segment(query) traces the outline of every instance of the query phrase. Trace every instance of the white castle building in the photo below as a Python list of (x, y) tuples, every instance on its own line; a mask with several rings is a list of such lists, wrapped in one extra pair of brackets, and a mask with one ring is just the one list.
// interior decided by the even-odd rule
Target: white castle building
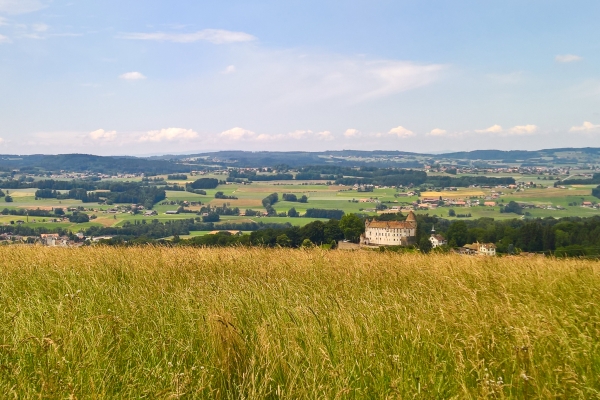
[(361, 237), (360, 243), (363, 245), (372, 246), (384, 245), (393, 246), (405, 246), (414, 244), (416, 236), (417, 223), (415, 214), (411, 210), (405, 221), (374, 221), (367, 220), (365, 224), (365, 232)]

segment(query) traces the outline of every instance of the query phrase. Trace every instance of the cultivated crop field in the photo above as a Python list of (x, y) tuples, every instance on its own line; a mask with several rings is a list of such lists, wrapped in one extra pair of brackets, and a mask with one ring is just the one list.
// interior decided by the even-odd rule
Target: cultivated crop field
[(265, 249), (111, 248), (99, 247), (68, 249), (11, 246), (0, 249), (0, 391), (4, 398), (147, 398), (158, 399), (191, 398), (254, 399), (277, 398), (302, 399), (331, 398), (600, 398), (600, 291), (600, 264), (592, 261), (537, 258), (494, 258), (341, 251)]

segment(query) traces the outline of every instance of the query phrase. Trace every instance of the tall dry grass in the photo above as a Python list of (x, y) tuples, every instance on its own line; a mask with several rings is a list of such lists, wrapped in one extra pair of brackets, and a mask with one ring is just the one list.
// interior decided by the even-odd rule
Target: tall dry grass
[(366, 252), (326, 252), (321, 250), (112, 248), (57, 249), (25, 247), (0, 248), (0, 392), (3, 398), (97, 399), (118, 398), (316, 399), (357, 398), (600, 398), (600, 264), (592, 261), (570, 260), (404, 255)]

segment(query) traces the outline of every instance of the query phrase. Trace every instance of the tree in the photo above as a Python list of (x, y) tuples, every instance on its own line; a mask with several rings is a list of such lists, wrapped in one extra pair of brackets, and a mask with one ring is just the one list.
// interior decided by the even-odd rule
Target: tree
[(88, 215), (84, 213), (76, 212), (74, 212), (72, 216), (71, 214), (68, 218), (70, 223), (86, 223), (90, 220)]
[(429, 253), (432, 249), (432, 245), (428, 237), (423, 236), (420, 241), (419, 244), (419, 248), (421, 252), (425, 254)]
[(300, 214), (297, 212), (295, 208), (292, 208), (288, 211), (287, 216), (290, 217), (299, 217)]
[(362, 234), (365, 230), (365, 224), (357, 215), (353, 214), (343, 215), (339, 223), (339, 226), (343, 233), (346, 240), (353, 242), (357, 242)]
[(300, 203), (308, 203), (308, 197), (305, 195), (303, 195), (299, 200)]
[(212, 222), (219, 222), (220, 220), (220, 215), (215, 212), (211, 212), (204, 216), (202, 218), (203, 222), (207, 222), (205, 223)]
[(455, 217), (456, 215), (456, 214), (455, 210), (451, 209), (448, 212), (449, 217)]
[(13, 202), (13, 200), (12, 196), (8, 195), (6, 195), (4, 199), (5, 199), (5, 202), (9, 203)]
[(344, 234), (341, 229), (339, 225), (339, 221), (332, 219), (325, 224), (324, 231), (324, 242), (333, 242), (337, 243), (337, 241), (344, 239)]
[(277, 245), (278, 245), (281, 247), (291, 247), (292, 242), (291, 241), (289, 237), (285, 234), (281, 234), (283, 235), (278, 236), (276, 240)]
[(189, 188), (194, 189), (213, 189), (217, 187), (219, 183), (220, 182), (216, 179), (212, 178), (201, 178), (188, 185)]
[(304, 248), (308, 248), (313, 247), (313, 243), (309, 240), (311, 239), (304, 239), (304, 241), (302, 243), (302, 247)]
[(61, 216), (65, 214), (64, 210), (61, 208), (55, 208), (54, 210), (54, 214), (57, 215), (61, 215)]
[(449, 243), (453, 241), (458, 247), (464, 246), (466, 244), (468, 237), (468, 227), (464, 221), (454, 221), (450, 226), (447, 232), (447, 236)]

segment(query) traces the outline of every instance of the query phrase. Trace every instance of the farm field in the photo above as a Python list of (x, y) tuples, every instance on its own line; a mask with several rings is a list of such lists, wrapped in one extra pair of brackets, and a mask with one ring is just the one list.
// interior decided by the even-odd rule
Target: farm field
[(0, 249), (0, 366), (0, 392), (11, 398), (274, 398), (297, 399), (334, 398), (598, 398), (600, 383), (600, 351), (597, 340), (600, 265), (593, 260), (507, 257), (490, 258), (349, 251), (263, 249), (117, 248), (97, 247), (66, 249), (13, 246)]
[[(272, 206), (280, 214), (295, 208), (301, 215), (311, 208), (341, 210), (347, 213), (360, 213), (374, 216), (375, 200), (380, 201), (389, 206), (410, 206), (413, 202), (428, 198), (467, 199), (472, 198), (483, 199), (499, 191), (503, 192), (495, 207), (444, 207), (428, 210), (417, 210), (417, 214), (429, 214), (451, 219), (457, 218), (448, 216), (449, 208), (453, 208), (457, 214), (471, 214), (471, 219), (485, 217), (499, 219), (509, 219), (522, 217), (515, 214), (501, 214), (499, 205), (514, 201), (535, 206), (551, 206), (555, 209), (532, 208), (526, 210), (531, 217), (567, 217), (576, 216), (585, 217), (600, 215), (600, 210), (588, 207), (580, 207), (583, 201), (595, 202), (600, 200), (590, 195), (594, 185), (572, 185), (564, 189), (551, 187), (519, 189), (497, 189), (459, 188), (455, 191), (436, 191), (422, 192), (421, 196), (395, 197), (399, 192), (394, 188), (377, 188), (370, 192), (358, 192), (348, 187), (334, 185), (330, 186), (299, 181), (277, 181), (273, 182), (256, 182), (250, 185), (235, 184), (221, 185), (215, 189), (206, 190), (206, 196), (182, 191), (167, 191), (167, 201), (156, 204), (154, 208), (158, 215), (149, 217), (124, 213), (110, 214), (105, 212), (113, 206), (101, 206), (95, 203), (83, 203), (77, 200), (35, 199), (35, 189), (9, 190), (14, 202), (3, 204), (0, 209), (19, 210), (35, 209), (50, 210), (57, 208), (85, 207), (87, 213), (98, 217), (83, 225), (67, 222), (51, 222), (49, 218), (37, 217), (30, 217), (10, 215), (0, 216), (0, 225), (23, 220), (25, 226), (53, 228), (60, 227), (76, 232), (90, 226), (120, 227), (128, 223), (153, 220), (165, 221), (194, 218), (198, 217), (194, 212), (172, 215), (165, 212), (177, 210), (178, 205), (168, 203), (182, 201), (197, 202), (214, 207), (226, 205), (239, 208), (242, 212), (248, 209), (263, 211), (262, 199), (272, 193), (278, 193), (280, 200)], [(259, 222), (290, 223), (299, 227), (316, 219), (301, 218), (226, 216), (221, 219), (227, 222)], [(293, 193), (300, 197), (305, 194), (308, 198), (308, 203), (282, 201), (283, 193)], [(215, 199), (216, 192), (222, 192), (227, 196), (234, 196), (238, 199)], [(196, 206), (189, 209), (199, 211), (200, 207)], [(222, 180), (224, 175), (214, 175)], [(172, 183), (184, 184), (181, 180)], [(558, 211), (557, 206), (565, 208)]]

